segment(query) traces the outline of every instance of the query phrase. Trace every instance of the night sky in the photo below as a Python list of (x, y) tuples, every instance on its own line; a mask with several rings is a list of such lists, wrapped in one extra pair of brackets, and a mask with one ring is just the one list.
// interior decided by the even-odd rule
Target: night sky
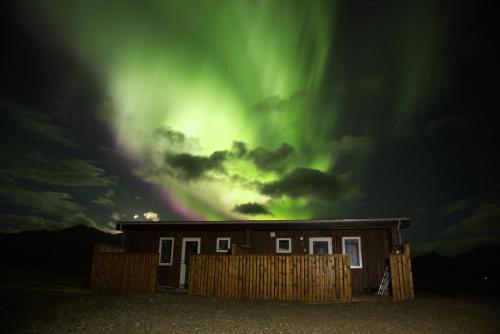
[(2, 12), (1, 93), (0, 232), (62, 228), (82, 224), (112, 231), (117, 220), (196, 220), (409, 217), (413, 224), (402, 236), (412, 243), (416, 254), (435, 250), (442, 254), (455, 254), (480, 245), (500, 243), (500, 178), (496, 61), (493, 54), (496, 15), (490, 2), (470, 1), (187, 1), (64, 1), (31, 1), (8, 5)]

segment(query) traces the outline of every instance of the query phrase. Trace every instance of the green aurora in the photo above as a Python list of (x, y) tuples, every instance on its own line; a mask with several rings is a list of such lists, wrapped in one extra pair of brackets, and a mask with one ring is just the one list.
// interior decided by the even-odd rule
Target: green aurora
[[(135, 175), (168, 191), (172, 208), (179, 206), (204, 219), (256, 218), (261, 219), (296, 219), (317, 218), (316, 208), (323, 205), (332, 218), (339, 204), (363, 196), (363, 189), (352, 180), (350, 173), (334, 173), (334, 167), (338, 157), (346, 151), (368, 152), (374, 149), (369, 133), (353, 134), (335, 133), (337, 117), (345, 104), (341, 93), (344, 87), (338, 79), (345, 70), (336, 59), (335, 33), (337, 25), (337, 3), (332, 1), (130, 1), (39, 1), (32, 8), (38, 24), (68, 48), (91, 70), (102, 84), (108, 97), (96, 113), (108, 125), (118, 144), (135, 161), (141, 161)], [(402, 29), (391, 36), (401, 44), (395, 52), (400, 58), (393, 85), (399, 89), (390, 93), (392, 100), (391, 121), (412, 119), (415, 106), (423, 95), (432, 96), (434, 90), (426, 74), (433, 63), (432, 56), (436, 38), (435, 22), (431, 21), (413, 41), (404, 40), (418, 28), (416, 22), (402, 18)], [(380, 80), (367, 77), (365, 85), (374, 95), (379, 91)]]

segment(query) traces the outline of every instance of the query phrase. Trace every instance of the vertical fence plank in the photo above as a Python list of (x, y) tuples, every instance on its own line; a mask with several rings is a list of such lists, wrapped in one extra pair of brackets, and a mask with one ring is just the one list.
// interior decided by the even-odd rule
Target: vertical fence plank
[(223, 277), (223, 298), (229, 298), (229, 262), (227, 257), (222, 257), (223, 261), (224, 274)]
[(274, 269), (274, 262), (275, 256), (269, 256), (269, 264), (268, 262), (269, 268), (269, 299), (274, 299), (274, 289), (275, 281), (274, 276), (275, 278)]
[(212, 290), (213, 292), (212, 285), (212, 281), (213, 269), (212, 271), (213, 266), (212, 261), (213, 257), (208, 257), (206, 258), (207, 266), (207, 278), (206, 282), (207, 288), (207, 296), (212, 297)]
[(232, 266), (232, 282), (233, 280), (232, 287), (232, 291), (231, 298), (237, 298), (238, 282), (238, 259), (234, 257), (229, 256)]
[(225, 258), (228, 264), (227, 277), (228, 277), (227, 292), (227, 298), (232, 298), (233, 288), (233, 282), (234, 284), (233, 275), (233, 269), (232, 264), (231, 257), (226, 257), (225, 255), (224, 259)]
[(318, 300), (320, 303), (323, 302), (323, 291), (324, 293), (323, 284), (322, 264), (322, 262), (323, 256), (318, 256), (317, 263), (318, 277)]
[(409, 300), (414, 300), (415, 298), (414, 290), (413, 277), (412, 269), (411, 256), (409, 250), (409, 246), (407, 243), (408, 250), (408, 254), (406, 254), (407, 258), (407, 267), (408, 283), (407, 281), (409, 288)]
[(235, 261), (233, 261), (232, 257), (228, 257), (229, 265), (229, 298), (234, 298), (235, 290), (235, 269), (234, 267)]
[(235, 278), (234, 276), (235, 281), (234, 288), (235, 289), (234, 294), (234, 298), (237, 299), (241, 298), (240, 293), (240, 266), (241, 264), (240, 259), (239, 257), (235, 257), (234, 259), (233, 257), (234, 267), (234, 272)]
[(263, 256), (262, 258), (262, 262), (264, 275), (263, 294), (263, 299), (268, 299), (269, 297), (269, 276), (268, 267), (267, 262), (268, 264), (268, 258), (267, 256)]
[(262, 286), (263, 282), (262, 279), (261, 260), (261, 256), (256, 256), (256, 274), (257, 272), (256, 279), (257, 286), (256, 297), (257, 299), (261, 299), (262, 297)]
[(341, 297), (340, 300), (344, 301), (346, 298), (346, 285), (344, 272), (347, 270), (347, 262), (348, 258), (345, 255), (340, 258), (339, 259), (339, 284), (341, 293)]
[(331, 262), (332, 258), (329, 256), (328, 256), (326, 261), (327, 271), (327, 302), (330, 302), (334, 300), (333, 297), (333, 288), (332, 279), (333, 271), (331, 267)]
[(308, 302), (312, 303), (314, 301), (313, 294), (313, 288), (312, 290), (313, 284), (313, 273), (312, 275), (313, 269), (313, 258), (312, 256), (308, 256), (307, 258), (308, 270)]
[(397, 262), (398, 269), (398, 273), (399, 281), (400, 292), (401, 300), (406, 300), (404, 285), (403, 268), (402, 261), (402, 257), (403, 256), (399, 255), (397, 257), (398, 264)]
[(264, 262), (265, 256), (259, 256), (260, 260), (260, 267), (259, 271), (261, 276), (260, 294), (260, 299), (265, 299), (265, 292), (266, 276), (266, 272), (264, 266)]
[(406, 257), (405, 255), (401, 255), (400, 260), (401, 276), (403, 293), (404, 297), (404, 300), (408, 300), (409, 299), (408, 292), (409, 294), (408, 287), (408, 278), (406, 272), (407, 264)]
[(248, 257), (246, 256), (241, 256), (243, 264), (243, 272), (242, 276), (243, 286), (243, 298), (249, 298), (248, 295), (248, 266), (247, 261)]
[(255, 299), (255, 281), (256, 283), (255, 276), (255, 256), (251, 256), (249, 257), (250, 263), (250, 273), (249, 271), (250, 277), (250, 285), (249, 283), (250, 291), (250, 297), (251, 299)]
[(290, 262), (290, 300), (293, 301), (295, 300), (296, 286), (296, 265), (295, 261), (296, 257), (292, 256), (289, 256)]
[(397, 301), (401, 301), (398, 272), (397, 261), (397, 255), (391, 253), (390, 258), (391, 279), (391, 286), (392, 290), (393, 300)]
[(352, 273), (350, 269), (350, 258), (346, 256), (345, 259), (346, 259), (346, 263), (347, 281), (346, 290), (347, 298), (347, 302), (351, 302), (352, 300)]
[(285, 300), (290, 301), (291, 299), (291, 291), (292, 287), (291, 276), (291, 269), (292, 271), (291, 264), (291, 259), (289, 256), (285, 256), (285, 287), (284, 285), (285, 291), (285, 296), (286, 294)]

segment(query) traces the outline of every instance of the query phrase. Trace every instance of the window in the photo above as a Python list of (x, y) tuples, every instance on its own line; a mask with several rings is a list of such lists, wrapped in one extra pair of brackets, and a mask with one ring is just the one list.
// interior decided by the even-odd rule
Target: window
[(309, 253), (312, 254), (332, 254), (332, 238), (330, 237), (312, 237), (310, 238), (309, 239)]
[(292, 251), (291, 238), (276, 238), (276, 253), (291, 253)]
[(159, 261), (159, 265), (162, 265), (171, 266), (173, 262), (174, 239), (175, 238), (169, 237), (162, 237), (161, 239), (160, 237), (159, 250), (159, 255), (160, 253)]
[(222, 238), (217, 238), (216, 247), (216, 252), (220, 252), (227, 253), (230, 249), (231, 242), (231, 238), (227, 237), (220, 237)]
[(358, 268), (358, 269), (362, 268), (362, 260), (361, 245), (361, 241), (360, 237), (342, 237), (342, 248), (343, 254), (346, 254), (350, 256), (350, 267), (353, 268)]

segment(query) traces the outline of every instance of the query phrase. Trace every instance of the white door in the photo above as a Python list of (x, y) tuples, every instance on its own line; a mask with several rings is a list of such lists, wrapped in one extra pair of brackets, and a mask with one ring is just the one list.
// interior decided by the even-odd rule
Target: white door
[(183, 238), (182, 241), (181, 264), (180, 273), (180, 288), (187, 288), (187, 285), (189, 269), (190, 256), (194, 254), (200, 254), (201, 238)]
[(309, 238), (309, 254), (332, 254), (332, 238), (330, 237), (316, 237), (312, 238)]

